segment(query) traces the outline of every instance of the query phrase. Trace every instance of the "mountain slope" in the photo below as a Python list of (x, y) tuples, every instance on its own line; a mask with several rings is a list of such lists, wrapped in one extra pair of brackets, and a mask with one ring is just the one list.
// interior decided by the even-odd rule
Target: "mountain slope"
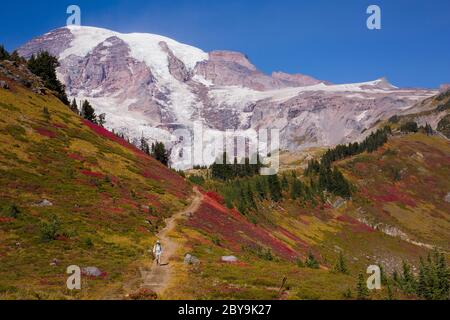
[[(257, 202), (257, 212), (251, 211), (242, 216), (234, 209), (228, 209), (222, 197), (211, 192), (205, 194), (205, 204), (188, 219), (180, 230), (180, 237), (184, 238), (188, 252), (200, 259), (201, 264), (186, 267), (188, 274), (167, 293), (175, 297), (208, 299), (212, 298), (237, 299), (349, 299), (348, 290), (352, 290), (354, 299), (358, 273), (365, 273), (369, 265), (380, 265), (388, 276), (396, 270), (401, 272), (403, 260), (412, 264), (412, 272), (417, 273), (419, 269), (419, 257), (426, 257), (434, 246), (446, 253), (447, 262), (449, 257), (450, 203), (449, 163), (450, 143), (438, 136), (428, 136), (422, 133), (392, 136), (386, 144), (373, 153), (364, 153), (336, 162), (335, 166), (341, 170), (354, 187), (351, 199), (345, 200), (326, 193), (323, 204), (319, 199), (315, 204), (308, 200), (290, 198), (291, 187), (284, 189), (283, 200), (277, 203), (266, 200)], [(345, 258), (348, 275), (333, 271), (340, 254)], [(306, 268), (304, 262), (311, 252), (320, 262), (320, 269)], [(382, 290), (371, 292), (371, 299), (388, 299), (387, 286), (384, 282)], [(403, 294), (391, 284), (392, 295), (396, 298), (413, 299), (418, 297)], [(220, 183), (208, 181), (204, 182), (205, 188), (221, 190)], [(221, 256), (235, 255), (239, 261), (233, 263), (222, 262)], [(308, 179), (300, 176), (302, 169), (298, 166), (296, 175), (308, 185)], [(250, 180), (241, 179), (240, 185), (252, 184)], [(292, 182), (291, 172), (286, 172), (287, 179)], [(284, 278), (288, 279), (281, 290)]]
[[(191, 131), (194, 120), (203, 123), (206, 137), (210, 138), (225, 130), (243, 130), (251, 128), (276, 128), (281, 130), (282, 149), (293, 150), (315, 146), (327, 146), (359, 139), (362, 131), (372, 126), (379, 120), (407, 110), (417, 102), (436, 93), (430, 90), (396, 88), (383, 79), (363, 83), (335, 85), (303, 75), (291, 75), (279, 72), (267, 75), (258, 70), (245, 55), (237, 52), (223, 51), (206, 52), (161, 36), (149, 34), (123, 34), (99, 28), (73, 26), (54, 30), (23, 45), (18, 51), (23, 56), (28, 57), (42, 50), (47, 50), (60, 59), (59, 77), (67, 87), (70, 96), (79, 99), (88, 98), (100, 113), (106, 113), (106, 127), (124, 133), (136, 142), (143, 136), (150, 140), (160, 140), (172, 148), (172, 161), (175, 167), (181, 167), (180, 154), (183, 145), (173, 133), (174, 129), (185, 128)], [(206, 147), (214, 142), (208, 140)]]
[[(147, 251), (155, 239), (155, 234), (164, 225), (164, 218), (184, 208), (191, 192), (190, 186), (179, 176), (133, 146), (104, 129), (82, 119), (71, 111), (47, 90), (46, 95), (39, 89), (40, 81), (24, 68), (19, 69), (12, 63), (5, 61), (1, 63), (0, 80), (7, 81), (9, 89), (0, 89), (0, 183), (2, 187), (0, 193), (0, 297), (8, 299), (102, 298), (121, 297), (125, 294), (123, 286), (126, 282), (138, 277), (137, 268), (142, 262), (149, 259)], [(99, 277), (85, 277), (82, 284), (84, 289), (82, 293), (65, 291), (66, 269), (69, 265), (98, 267), (102, 272)]]

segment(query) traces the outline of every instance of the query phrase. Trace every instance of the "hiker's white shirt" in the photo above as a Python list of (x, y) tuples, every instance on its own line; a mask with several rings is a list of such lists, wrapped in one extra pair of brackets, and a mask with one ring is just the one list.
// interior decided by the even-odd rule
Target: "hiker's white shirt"
[(153, 248), (153, 253), (156, 255), (161, 255), (162, 251), (162, 246), (160, 244), (156, 244)]

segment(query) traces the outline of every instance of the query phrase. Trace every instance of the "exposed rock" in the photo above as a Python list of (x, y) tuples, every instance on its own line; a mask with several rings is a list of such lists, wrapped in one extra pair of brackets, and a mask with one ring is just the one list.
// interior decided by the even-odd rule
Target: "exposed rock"
[(344, 200), (345, 199), (339, 198), (333, 203), (332, 207), (336, 209), (341, 207), (346, 204), (346, 201)]
[(209, 148), (220, 131), (265, 128), (280, 129), (281, 148), (288, 150), (301, 148), (329, 146), (361, 140), (371, 133), (371, 129), (379, 120), (408, 111), (419, 101), (436, 94), (436, 90), (418, 89), (399, 89), (393, 86), (385, 79), (353, 84), (335, 85), (303, 75), (294, 75), (278, 72), (268, 75), (257, 69), (243, 53), (228, 51), (213, 51), (209, 53), (158, 35), (142, 34), (127, 35), (103, 29), (87, 27), (65, 27), (46, 34), (29, 42), (19, 49), (19, 53), (26, 57), (45, 49), (59, 58), (58, 74), (66, 86), (71, 98), (83, 99), (88, 98), (98, 112), (106, 114), (106, 127), (126, 136), (137, 144), (143, 135), (149, 142), (162, 141), (172, 150), (171, 159), (174, 169), (187, 168), (180, 160), (183, 143), (172, 134), (177, 128), (192, 131), (193, 122), (198, 121), (208, 125), (203, 134), (209, 141), (204, 143), (204, 148)]
[(238, 261), (238, 258), (234, 256), (222, 256), (221, 259), (222, 262), (233, 263)]
[(190, 265), (195, 265), (200, 263), (200, 260), (196, 257), (190, 254), (186, 254), (184, 259), (184, 263)]
[(54, 258), (50, 264), (52, 266), (58, 266), (60, 263), (60, 261), (56, 258)]
[(168, 66), (170, 74), (175, 77), (178, 81), (185, 82), (189, 80), (192, 76), (192, 74), (188, 71), (186, 67), (181, 60), (176, 57), (172, 51), (168, 46), (166, 42), (162, 41), (159, 44), (163, 50), (167, 53), (168, 57), (168, 61), (169, 65)]
[(306, 75), (300, 74), (289, 74), (282, 72), (273, 72), (272, 74), (272, 78), (282, 81), (286, 86), (295, 87), (307, 86), (314, 85), (321, 83), (331, 84), (331, 83), (318, 80)]
[(445, 198), (445, 201), (450, 203), (450, 192), (448, 192)]
[(35, 205), (35, 206), (40, 207), (48, 207), (53, 206), (53, 203), (46, 199), (43, 199), (43, 200)]
[(86, 268), (82, 268), (82, 274), (87, 276), (94, 277), (101, 277), (103, 274), (101, 270), (99, 268), (95, 267), (84, 267)]
[(9, 88), (9, 86), (7, 82), (2, 80), (0, 82), (0, 88), (8, 90)]

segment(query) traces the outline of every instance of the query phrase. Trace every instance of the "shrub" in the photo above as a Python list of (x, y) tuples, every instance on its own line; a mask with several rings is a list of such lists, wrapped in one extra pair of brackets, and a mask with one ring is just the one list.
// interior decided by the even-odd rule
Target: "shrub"
[(418, 126), (416, 122), (412, 121), (411, 121), (404, 124), (400, 127), (401, 132), (407, 133), (411, 132), (414, 133), (418, 132)]
[(51, 241), (56, 240), (58, 236), (60, 233), (60, 223), (57, 217), (56, 216), (52, 216), (50, 220), (50, 222), (45, 222), (41, 223), (40, 229), (41, 239), (44, 241)]
[(348, 269), (346, 265), (345, 259), (341, 251), (339, 254), (339, 256), (333, 269), (333, 271), (337, 273), (348, 274)]
[(306, 267), (313, 269), (319, 269), (320, 266), (319, 263), (315, 257), (312, 252), (309, 252), (308, 256), (305, 262)]

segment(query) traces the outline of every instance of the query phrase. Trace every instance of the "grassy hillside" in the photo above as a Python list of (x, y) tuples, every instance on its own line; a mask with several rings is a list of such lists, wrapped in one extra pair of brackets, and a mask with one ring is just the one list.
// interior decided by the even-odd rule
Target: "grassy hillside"
[[(28, 73), (14, 68), (10, 63), (1, 64), (22, 81), (17, 82), (5, 77), (6, 73), (0, 76), (0, 80), (6, 80), (10, 88), (0, 90), (0, 299), (33, 298), (51, 299), (70, 298), (95, 298), (122, 297), (125, 293), (124, 286), (138, 276), (136, 267), (144, 259), (149, 259), (147, 251), (154, 240), (154, 234), (164, 224), (163, 219), (186, 205), (191, 189), (182, 178), (139, 150), (104, 129), (82, 119), (72, 112), (51, 93), (39, 94), (33, 92), (33, 83), (40, 83), (36, 78), (23, 79)], [(99, 278), (83, 278), (83, 293), (66, 291), (66, 268), (70, 265), (77, 265), (81, 267), (94, 266), (103, 271)]]
[[(450, 205), (445, 198), (450, 189), (449, 174), (450, 144), (441, 137), (414, 134), (391, 137), (388, 143), (373, 153), (365, 153), (334, 163), (352, 184), (354, 190), (351, 199), (346, 201), (329, 195), (321, 205), (320, 200), (316, 205), (300, 200), (289, 200), (289, 190), (284, 190), (284, 200), (278, 203), (266, 200), (257, 204), (259, 211), (241, 215), (234, 209), (228, 209), (219, 195), (211, 192), (205, 194), (206, 200), (199, 213), (187, 220), (179, 232), (186, 240), (186, 251), (201, 259), (200, 264), (184, 267), (189, 276), (182, 285), (178, 284), (172, 288), (172, 295), (192, 298), (303, 299), (349, 299), (349, 289), (355, 299), (358, 274), (365, 273), (367, 267), (372, 264), (380, 265), (388, 275), (401, 270), (403, 261), (411, 263), (413, 273), (418, 273), (419, 257), (425, 257), (435, 245), (445, 252), (449, 253)], [(390, 286), (390, 293), (385, 283), (382, 290), (371, 293), (371, 298), (377, 299), (398, 298), (417, 298)], [(333, 271), (341, 253), (349, 270), (347, 275)], [(310, 253), (320, 262), (320, 269), (307, 268)], [(220, 258), (225, 255), (234, 255), (240, 260), (235, 263), (223, 263)], [(205, 188), (221, 190), (220, 184), (205, 181)], [(280, 289), (286, 277), (285, 285)]]

